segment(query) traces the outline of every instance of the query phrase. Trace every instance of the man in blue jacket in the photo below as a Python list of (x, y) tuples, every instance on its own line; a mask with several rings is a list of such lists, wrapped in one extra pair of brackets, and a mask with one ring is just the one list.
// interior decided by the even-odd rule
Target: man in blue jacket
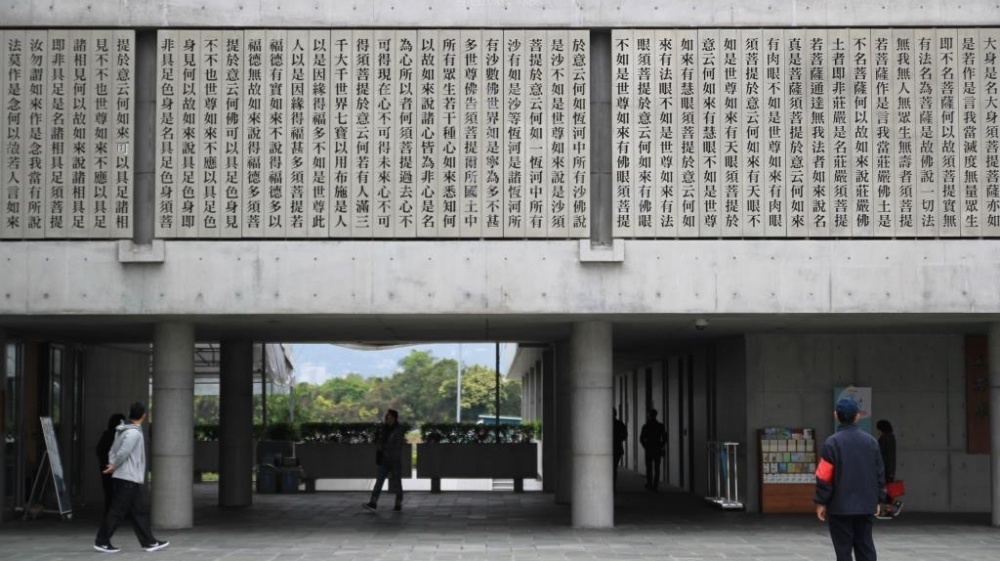
[(835, 434), (827, 439), (821, 451), (816, 474), (816, 489), (814, 499), (818, 519), (828, 523), (837, 561), (852, 561), (852, 551), (857, 561), (876, 561), (877, 556), (872, 536), (873, 518), (883, 497), (885, 484), (885, 474), (878, 443), (875, 438), (860, 429), (856, 424), (860, 416), (857, 403), (845, 397), (837, 402), (834, 414), (840, 425)]
[(146, 465), (144, 436), (141, 427), (146, 418), (146, 407), (142, 402), (136, 402), (130, 407), (129, 418), (130, 422), (119, 425), (116, 429), (116, 435), (108, 456), (104, 474), (111, 474), (113, 489), (111, 504), (96, 537), (94, 549), (103, 553), (114, 553), (121, 550), (111, 544), (111, 538), (119, 525), (126, 517), (131, 518), (134, 531), (143, 549), (150, 552), (160, 550), (168, 546), (169, 542), (156, 540), (153, 535), (150, 526), (149, 503), (145, 488)]

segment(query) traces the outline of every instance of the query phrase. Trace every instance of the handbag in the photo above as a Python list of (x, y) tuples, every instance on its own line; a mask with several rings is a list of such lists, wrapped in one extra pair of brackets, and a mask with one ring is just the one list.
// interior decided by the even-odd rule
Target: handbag
[(906, 493), (905, 486), (905, 482), (902, 480), (895, 480), (897, 481), (889, 482), (886, 486), (886, 493), (889, 497), (890, 501), (905, 494)]

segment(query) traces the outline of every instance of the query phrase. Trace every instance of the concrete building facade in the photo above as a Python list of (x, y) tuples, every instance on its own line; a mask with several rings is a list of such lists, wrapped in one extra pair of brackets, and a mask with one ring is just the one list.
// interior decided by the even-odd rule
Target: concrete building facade
[[(710, 441), (741, 442), (741, 486), (749, 510), (758, 510), (758, 428), (811, 427), (820, 439), (831, 433), (832, 390), (845, 384), (872, 388), (875, 415), (898, 427), (901, 477), (907, 478), (914, 510), (989, 511), (1000, 526), (1000, 252), (990, 220), (997, 172), (995, 39), (1000, 12), (991, 1), (863, 4), (848, 2), (575, 2), (525, 1), (289, 3), (103, 2), (66, 6), (12, 0), (2, 4), (5, 64), (4, 141), (5, 236), (0, 243), (0, 332), (7, 431), (35, 431), (33, 417), (54, 414), (71, 379), (86, 439), (98, 431), (109, 404), (149, 394), (149, 362), (139, 350), (152, 343), (153, 518), (161, 528), (191, 527), (194, 342), (222, 342), (223, 448), (244, 457), (252, 436), (245, 419), (253, 341), (517, 341), (525, 344), (511, 372), (529, 379), (530, 416), (545, 422), (544, 487), (571, 506), (576, 527), (613, 527), (610, 406), (619, 408), (630, 427), (626, 467), (644, 469), (635, 436), (648, 406), (662, 411), (670, 435), (664, 481), (703, 494), (710, 492), (705, 448)], [(101, 127), (101, 104), (85, 112), (81, 232), (45, 226), (61, 210), (32, 208), (57, 196), (32, 184), (31, 150), (32, 125), (59, 112), (53, 108), (33, 121), (32, 96), (46, 100), (61, 83), (83, 85), (81, 103), (101, 99), (102, 83), (112, 87), (117, 128)], [(829, 191), (831, 225), (821, 232), (794, 230), (796, 169), (795, 103), (837, 94), (838, 85), (871, 93), (850, 98), (851, 132), (872, 142), (850, 143), (841, 166), (835, 145), (803, 148), (831, 177), (809, 175)], [(901, 31), (915, 72), (898, 83), (915, 83), (924, 66), (933, 74), (927, 160), (907, 161), (897, 133), (902, 108), (922, 102), (917, 89), (889, 114), (892, 159), (878, 161), (876, 132), (858, 125), (882, 119), (877, 92), (880, 67), (896, 67), (878, 45)], [(335, 232), (338, 161), (316, 162), (310, 149), (334, 129), (326, 154), (336, 155), (337, 89), (305, 87), (317, 69), (333, 72), (337, 59), (317, 56), (338, 45), (351, 45), (344, 125), (350, 226)], [(31, 66), (32, 38), (86, 46), (94, 61), (45, 60), (45, 68), (99, 69), (90, 83), (76, 73), (57, 83), (11, 72), (10, 55)], [(807, 70), (821, 93), (773, 95), (781, 114), (771, 130), (757, 127), (764, 95), (725, 94), (727, 85), (764, 93), (770, 79), (785, 93), (795, 73), (768, 78), (768, 45), (777, 45), (775, 68)], [(761, 149), (742, 136), (732, 166), (718, 155), (728, 98), (736, 99), (739, 130), (775, 136)], [(641, 131), (645, 101), (677, 105), (656, 128), (681, 145), (646, 147), (638, 134), (623, 145), (621, 131)], [(5, 509), (35, 457), (20, 434), (3, 452)], [(874, 231), (878, 202), (893, 203), (892, 219), (933, 199), (926, 229), (895, 222), (889, 232)], [(249, 463), (224, 465), (225, 505), (250, 504)], [(767, 183), (759, 203), (781, 202), (782, 233), (752, 230), (755, 186)], [(504, 108), (505, 133), (525, 134), (525, 148), (490, 128), (503, 95), (490, 84), (516, 85), (525, 107)], [(211, 154), (224, 148), (225, 99), (243, 100), (232, 125), (240, 160), (216, 163)], [(940, 99), (955, 62), (980, 77), (960, 101)], [(224, 219), (227, 186), (252, 204), (231, 214), (242, 223), (230, 240), (213, 228)], [(232, 61), (234, 95), (186, 87), (188, 66), (201, 87)], [(981, 385), (990, 422), (970, 416), (972, 366), (987, 370)], [(441, 49), (428, 66), (441, 74), (425, 78), (408, 50), (426, 39)], [(649, 211), (662, 225), (679, 220), (667, 234), (641, 230), (647, 201), (676, 203), (678, 210)], [(255, 164), (256, 119), (289, 124), (257, 148), (276, 151)], [(421, 147), (405, 141), (424, 132), (434, 135), (427, 166), (443, 176), (419, 175)], [(814, 69), (789, 54), (810, 38), (825, 44)], [(728, 232), (717, 225), (731, 191), (745, 225)], [(128, 174), (113, 174), (121, 217), (100, 204), (111, 164)], [(678, 71), (649, 82), (677, 86), (643, 98), (642, 78), (654, 69)], [(314, 211), (331, 220), (314, 239), (297, 222)], [(280, 216), (281, 233), (246, 233), (256, 219)], [(693, 124), (691, 140), (693, 180), (684, 179), (684, 125)], [(367, 154), (384, 150), (392, 176), (381, 182)], [(819, 120), (837, 135), (837, 105), (815, 107)], [(503, 202), (506, 230), (490, 233), (490, 204)], [(305, 148), (296, 148), (295, 115), (316, 122), (318, 112), (331, 126), (300, 126)], [(54, 167), (52, 128), (40, 126), (48, 175)], [(924, 178), (917, 195), (905, 195), (903, 167)], [(692, 190), (694, 230), (685, 234), (685, 187)], [(949, 112), (941, 103), (964, 103), (976, 127)], [(449, 187), (472, 202), (449, 216)], [(424, 179), (439, 194), (400, 197)], [(422, 236), (412, 221), (416, 215), (442, 221)], [(971, 135), (957, 148), (947, 143), (951, 125)], [(837, 231), (838, 188), (851, 223)], [(248, 47), (228, 59), (213, 51), (215, 44)], [(314, 56), (297, 70), (296, 37)], [(544, 220), (532, 234), (533, 185)], [(969, 340), (983, 343), (984, 361), (970, 361)], [(437, 202), (444, 210), (410, 211), (408, 202)], [(643, 179), (649, 170), (675, 172), (677, 179)], [(644, 181), (675, 194), (645, 197)], [(187, 240), (177, 231), (187, 215), (196, 225)], [(690, 60), (690, 87), (714, 84), (685, 94), (685, 60)], [(330, 206), (322, 211), (294, 210), (306, 201)], [(469, 99), (448, 99), (447, 92), (461, 85)], [(885, 198), (877, 188), (879, 170), (887, 171)], [(89, 466), (85, 439), (75, 466)], [(963, 227), (948, 226), (949, 203)], [(119, 136), (114, 147), (99, 142), (110, 131)], [(420, 103), (438, 122), (421, 123)], [(445, 48), (471, 48), (453, 61)], [(684, 96), (697, 106), (686, 123)], [(526, 72), (490, 77), (496, 67)], [(99, 155), (112, 147), (119, 157), (104, 162)], [(381, 222), (379, 196), (392, 208)], [(865, 56), (840, 58), (859, 44)], [(357, 187), (390, 187), (383, 196)], [(988, 444), (970, 452), (972, 435)], [(257, 47), (278, 58), (254, 59)], [(97, 226), (117, 217), (112, 233)], [(462, 115), (465, 129), (446, 129)], [(101, 62), (106, 47), (120, 56)], [(188, 185), (193, 211), (183, 210)], [(64, 446), (83, 438), (66, 432)], [(452, 148), (467, 159), (449, 161)]]

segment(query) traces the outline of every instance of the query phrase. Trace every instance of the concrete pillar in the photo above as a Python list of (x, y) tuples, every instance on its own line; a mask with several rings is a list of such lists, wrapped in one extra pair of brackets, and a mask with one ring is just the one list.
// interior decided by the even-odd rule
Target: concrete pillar
[(554, 349), (550, 348), (544, 351), (541, 370), (542, 382), (541, 396), (542, 400), (542, 476), (543, 492), (555, 492), (555, 485), (557, 460), (556, 459), (555, 417), (554, 366)]
[[(7, 345), (5, 332), (0, 329), (0, 406), (5, 406), (7, 397), (5, 393), (7, 381), (6, 364), (7, 364), (6, 355)], [(5, 497), (6, 497), (5, 483), (6, 477), (6, 462), (5, 453), (7, 446), (5, 444), (0, 447), (0, 525), (4, 522)]]
[(253, 343), (249, 341), (223, 341), (221, 345), (220, 384), (220, 451), (219, 507), (246, 507), (252, 505), (253, 433)]
[(612, 46), (610, 30), (590, 30), (590, 100), (591, 120), (589, 129), (592, 135), (591, 144), (591, 240), (593, 244), (612, 245), (613, 209), (612, 153), (614, 127), (612, 107)]
[(992, 510), (992, 525), (1000, 528), (1000, 323), (990, 324), (988, 335), (988, 357), (990, 396), (991, 466)]
[(528, 421), (533, 421), (533, 401), (531, 395), (533, 388), (532, 377), (531, 379), (532, 371), (530, 367), (524, 375), (524, 393), (522, 397), (526, 414), (525, 417)]
[(572, 386), (572, 525), (577, 528), (609, 528), (614, 526), (613, 500), (612, 447), (613, 420), (611, 415), (612, 399), (612, 325), (605, 321), (588, 321), (573, 324), (570, 342)]
[(155, 527), (166, 529), (190, 528), (193, 524), (193, 460), (194, 428), (193, 407), (194, 385), (194, 326), (188, 323), (164, 322), (156, 325), (154, 331), (154, 356), (152, 406), (152, 520)]
[(136, 94), (134, 128), (134, 167), (133, 242), (137, 244), (151, 244), (154, 236), (155, 226), (155, 153), (157, 66), (156, 52), (157, 48), (156, 36), (157, 30), (136, 30), (135, 79)]
[(534, 372), (534, 386), (533, 397), (535, 412), (535, 421), (541, 421), (543, 416), (543, 397), (542, 393), (543, 373), (543, 369), (542, 360), (537, 360)]
[(530, 400), (530, 369), (523, 374), (522, 379), (522, 418), (526, 421), (531, 421)]
[(549, 429), (548, 434), (554, 436), (556, 440), (556, 466), (555, 499), (557, 504), (570, 504), (572, 495), (572, 456), (571, 427), (572, 417), (571, 412), (572, 400), (569, 343), (564, 341), (556, 344), (555, 349), (555, 425), (554, 430)]

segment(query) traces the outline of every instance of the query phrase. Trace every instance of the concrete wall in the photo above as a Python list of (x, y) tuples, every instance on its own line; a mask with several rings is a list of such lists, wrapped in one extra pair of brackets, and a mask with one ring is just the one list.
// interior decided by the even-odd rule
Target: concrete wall
[(692, 354), (693, 362), (693, 400), (690, 405), (693, 409), (693, 423), (689, 429), (693, 434), (691, 453), (693, 457), (693, 471), (690, 478), (689, 489), (701, 496), (706, 496), (708, 491), (707, 456), (708, 429), (707, 400), (708, 369), (709, 367), (707, 354), (711, 349), (704, 348)]
[(747, 490), (747, 449), (756, 445), (747, 439), (747, 427), (746, 423), (747, 407), (746, 342), (743, 337), (734, 337), (719, 342), (712, 346), (715, 359), (716, 401), (716, 437), (718, 441), (741, 443), (741, 454), (739, 458), (739, 475), (738, 482), (740, 493), (745, 497)]
[(72, 0), (1, 0), (0, 9), (8, 26), (183, 26), (200, 27), (224, 22), (228, 26), (320, 27), (415, 26), (476, 27), (524, 26), (537, 27), (706, 26), (968, 25), (980, 25), (999, 20), (995, 0), (968, 0), (958, 3), (941, 0), (857, 2), (853, 0), (572, 0), (346, 0), (334, 2), (318, 2), (314, 0), (267, 0), (256, 2), (241, 0), (139, 0), (124, 2), (117, 0), (93, 0), (85, 3)]
[(115, 242), (34, 242), (0, 243), (0, 262), (9, 273), (0, 276), (0, 316), (78, 314), (138, 316), (158, 315), (267, 314), (640, 314), (759, 313), (763, 314), (1000, 313), (1000, 293), (994, 280), (1000, 277), (1000, 245), (990, 240), (724, 240), (635, 240), (622, 242), (623, 263), (582, 262), (590, 242), (558, 241), (313, 242), (303, 241), (181, 241), (165, 243), (163, 263), (122, 264)]
[(680, 386), (680, 357), (671, 357), (666, 361), (667, 403), (665, 409), (665, 422), (668, 438), (666, 467), (667, 483), (675, 486), (680, 484), (680, 461), (682, 450), (681, 426), (677, 421), (681, 402), (679, 390)]
[[(832, 408), (833, 388), (850, 384), (873, 387), (873, 417), (890, 419), (895, 429), (898, 449), (897, 476), (907, 482), (907, 508), (912, 511), (956, 512), (989, 511), (989, 456), (971, 456), (965, 453), (964, 336), (951, 334), (927, 335), (860, 334), (856, 335), (747, 335), (747, 422), (744, 440), (753, 444), (756, 429), (767, 426), (815, 427), (820, 443), (833, 432)], [(751, 509), (757, 509), (757, 447), (750, 445), (748, 449), (748, 497)]]
[[(111, 414), (118, 412), (127, 415), (130, 404), (138, 400), (148, 404), (150, 392), (149, 387), (150, 355), (149, 345), (120, 345), (116, 346), (91, 346), (86, 349), (86, 357), (84, 391), (84, 408), (83, 455), (81, 467), (84, 471), (83, 497), (87, 505), (103, 505), (103, 493), (97, 468), (96, 446)], [(147, 466), (151, 457), (147, 440)], [(147, 427), (146, 436), (150, 435)]]

